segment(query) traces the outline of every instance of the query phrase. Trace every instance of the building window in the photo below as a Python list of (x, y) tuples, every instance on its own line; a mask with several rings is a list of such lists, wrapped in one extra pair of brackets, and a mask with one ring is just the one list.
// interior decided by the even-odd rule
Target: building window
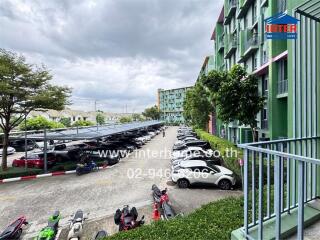
[(268, 77), (267, 75), (263, 75), (262, 80), (262, 92), (263, 96), (267, 97), (268, 95)]
[(287, 70), (287, 59), (283, 59), (285, 60), (280, 60), (278, 63), (278, 94), (288, 93), (288, 87)]
[(255, 56), (253, 60), (253, 69), (256, 70), (257, 68), (257, 57)]
[(261, 128), (264, 129), (268, 129), (268, 112), (267, 108), (264, 108), (262, 111), (262, 117), (261, 115), (262, 119), (261, 119), (262, 121)]

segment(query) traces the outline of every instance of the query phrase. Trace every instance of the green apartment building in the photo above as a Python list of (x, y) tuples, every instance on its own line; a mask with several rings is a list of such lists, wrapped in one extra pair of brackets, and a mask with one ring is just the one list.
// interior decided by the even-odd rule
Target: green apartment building
[[(259, 143), (251, 143), (250, 130), (245, 126), (241, 126), (236, 122), (222, 124), (216, 115), (216, 135), (227, 138), (235, 143), (239, 143), (244, 152), (243, 182), (244, 198), (244, 226), (232, 232), (231, 239), (287, 239), (288, 236), (293, 235), (292, 239), (303, 239), (306, 226), (314, 223), (320, 219), (320, 208), (318, 204), (320, 193), (320, 127), (320, 23), (320, 0), (225, 0), (219, 17), (216, 23), (212, 36), (214, 43), (214, 69), (221, 70), (228, 70), (235, 64), (239, 64), (246, 68), (248, 74), (255, 74), (259, 80), (259, 93), (266, 97), (265, 105), (257, 116), (259, 139)], [(287, 19), (297, 18), (297, 39), (280, 40), (272, 39), (266, 39), (265, 26), (265, 19), (275, 16), (281, 12), (290, 15)]]
[(185, 97), (186, 91), (191, 87), (185, 87), (181, 88), (171, 89), (166, 90), (162, 89), (158, 89), (158, 99), (157, 104), (160, 111), (160, 120), (164, 121), (171, 124), (183, 124), (184, 122), (183, 111), (183, 104)]
[[(286, 12), (295, 1), (275, 0), (225, 0), (224, 4), (214, 29), (212, 36), (212, 40), (214, 40), (214, 53), (213, 57), (214, 69), (221, 70), (230, 70), (233, 65), (238, 64), (242, 65), (251, 74), (255, 74), (259, 79), (260, 93), (266, 97), (265, 106), (257, 117), (259, 138), (262, 140), (287, 138), (288, 134), (287, 124), (288, 120), (288, 69), (288, 44), (286, 40), (270, 41), (265, 38), (264, 20), (279, 12)], [(221, 124), (217, 118), (216, 135), (227, 138), (235, 143), (241, 143), (253, 141), (250, 129), (246, 126), (240, 126), (236, 121), (228, 124)], [(205, 68), (212, 68), (210, 65)]]

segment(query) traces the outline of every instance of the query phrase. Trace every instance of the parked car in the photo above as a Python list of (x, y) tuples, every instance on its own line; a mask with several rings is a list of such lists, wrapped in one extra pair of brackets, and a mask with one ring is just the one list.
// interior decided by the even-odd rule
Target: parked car
[(180, 164), (184, 161), (193, 161), (200, 160), (204, 161), (208, 164), (213, 165), (221, 165), (221, 159), (213, 156), (199, 155), (190, 155), (183, 159), (178, 159), (172, 162), (172, 169), (176, 168), (176, 167), (180, 166)]
[(25, 140), (14, 140), (9, 143), (9, 146), (14, 148), (17, 152), (21, 152), (30, 151), (34, 149), (35, 147), (35, 145), (34, 141), (30, 140), (27, 140), (27, 145), (25, 148)]
[(199, 140), (192, 140), (194, 141), (189, 141), (185, 143), (173, 146), (173, 151), (186, 149), (187, 148), (193, 146), (197, 146), (202, 148), (206, 150), (209, 149), (211, 149), (211, 147), (209, 143), (205, 141)]
[[(7, 149), (7, 154), (10, 155), (15, 153), (16, 151), (14, 148), (9, 146)], [(2, 156), (3, 149), (3, 145), (1, 143), (0, 145), (0, 156)]]
[(214, 153), (212, 149), (204, 150), (203, 148), (199, 147), (195, 146), (197, 147), (190, 146), (192, 147), (187, 147), (187, 148), (180, 151), (179, 150), (175, 151), (172, 152), (172, 161), (179, 159), (182, 159), (188, 156), (189, 155), (195, 155), (193, 154), (199, 155), (203, 155), (210, 156)]
[(198, 138), (191, 136), (187, 136), (189, 137), (186, 137), (182, 139), (175, 142), (174, 145), (177, 145), (187, 143), (185, 142), (200, 140)]
[[(25, 156), (19, 157), (21, 158), (15, 159), (13, 160), (12, 165), (14, 167), (25, 167), (26, 163), (28, 168), (36, 168), (43, 169), (44, 167), (44, 154), (42, 153), (36, 154), (32, 153), (34, 154), (29, 154), (26, 161)], [(55, 156), (51, 153), (47, 153), (47, 166), (50, 167), (54, 165), (55, 163)]]
[(82, 154), (85, 154), (87, 158), (87, 161), (95, 161), (93, 162), (101, 161), (105, 161), (105, 164), (108, 165), (112, 165), (117, 164), (120, 160), (120, 156), (119, 154), (115, 154), (110, 150), (106, 148), (102, 147), (90, 147), (88, 148), (82, 149)]
[(180, 166), (172, 171), (172, 176), (171, 174), (172, 181), (178, 184), (179, 188), (187, 188), (191, 185), (201, 184), (202, 185), (216, 185), (223, 190), (227, 190), (231, 189), (233, 185), (235, 185), (236, 181), (233, 172), (228, 169), (221, 166), (213, 165), (207, 163), (207, 162), (199, 160), (195, 161), (185, 161), (181, 162)]
[(55, 145), (51, 152), (52, 152), (55, 157), (57, 162), (72, 161), (78, 161), (80, 158), (81, 149), (88, 146), (86, 144), (82, 145), (76, 145), (66, 146), (66, 144), (57, 144), (59, 145)]

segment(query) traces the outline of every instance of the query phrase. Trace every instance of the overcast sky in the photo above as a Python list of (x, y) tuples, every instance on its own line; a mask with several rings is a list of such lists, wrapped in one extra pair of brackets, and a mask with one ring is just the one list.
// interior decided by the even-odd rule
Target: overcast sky
[(211, 34), (224, 0), (44, 0), (0, 0), (0, 47), (20, 53), (25, 55), (30, 63), (45, 64), (53, 75), (56, 84), (69, 86), (73, 88), (72, 99), (74, 109), (94, 110), (94, 99), (97, 99), (97, 108), (105, 111), (124, 112), (127, 105), (127, 112), (141, 112), (145, 107), (155, 105), (158, 87), (166, 89), (193, 85), (196, 79), (205, 56), (212, 54), (213, 44), (210, 40)]

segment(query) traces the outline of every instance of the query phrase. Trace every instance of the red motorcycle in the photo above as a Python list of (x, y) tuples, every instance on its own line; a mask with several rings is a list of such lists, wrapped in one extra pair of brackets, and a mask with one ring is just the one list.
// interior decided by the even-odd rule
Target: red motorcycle
[(175, 215), (174, 211), (169, 203), (169, 197), (167, 193), (167, 189), (162, 190), (162, 191), (154, 184), (153, 183), (152, 187), (154, 202), (154, 220), (158, 220), (159, 216), (160, 217), (167, 220), (174, 217)]
[(23, 230), (22, 228), (23, 226), (28, 224), (28, 223), (25, 216), (22, 216), (20, 217), (9, 225), (0, 235), (0, 240), (19, 240)]
[(131, 229), (133, 229), (140, 226), (144, 224), (144, 216), (138, 221), (137, 222), (138, 213), (135, 207), (134, 207), (130, 209), (128, 205), (126, 205), (122, 210), (122, 211), (119, 209), (117, 209), (115, 214), (114, 216), (114, 220), (116, 225), (119, 225), (119, 231), (127, 231)]

